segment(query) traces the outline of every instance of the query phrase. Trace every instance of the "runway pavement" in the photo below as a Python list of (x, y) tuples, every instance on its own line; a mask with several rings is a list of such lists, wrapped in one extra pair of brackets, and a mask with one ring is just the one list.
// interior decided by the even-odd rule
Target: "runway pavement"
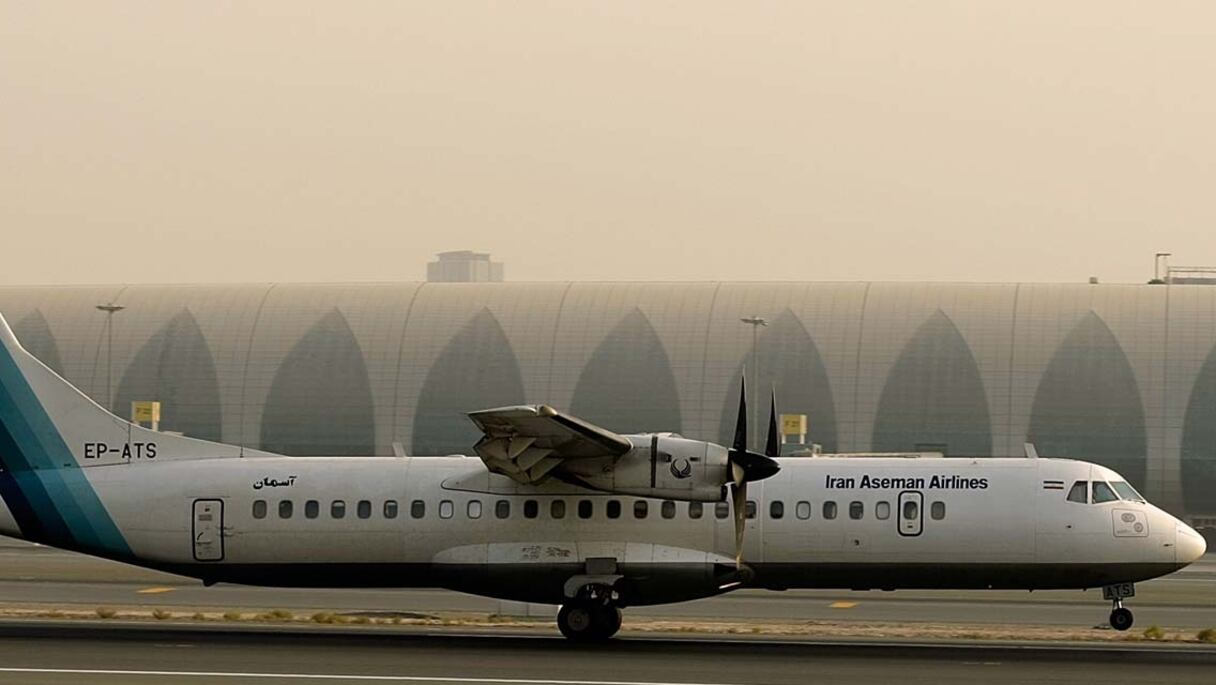
[[(498, 613), (548, 615), (555, 611), (550, 607), (521, 605), (440, 590), (323, 590), (258, 588), (228, 585), (205, 588), (198, 581), (158, 573), (4, 538), (0, 543), (0, 606), (40, 604), (55, 607), (84, 607), (141, 605), (198, 609), (284, 609), (294, 611), (369, 611)], [(985, 592), (898, 592), (800, 591), (774, 592), (745, 590), (706, 600), (653, 607), (632, 607), (629, 616), (763, 620), (902, 621), (1024, 625), (1091, 626), (1105, 622), (1109, 609), (1099, 591)], [(1172, 576), (1137, 585), (1138, 596), (1128, 604), (1136, 613), (1137, 626), (1157, 625), (1188, 629), (1216, 627), (1216, 556), (1210, 556)]]
[(265, 683), (288, 682), (362, 683), (424, 683), (472, 685), (778, 685), (818, 682), (840, 685), (868, 683), (1005, 683), (1088, 682), (1154, 684), (1211, 683), (1216, 669), (1216, 650), (1203, 647), (959, 645), (680, 639), (623, 639), (604, 645), (576, 646), (555, 638), (502, 635), (435, 635), (411, 631), (365, 633), (309, 630), (104, 626), (0, 625), (0, 683)]

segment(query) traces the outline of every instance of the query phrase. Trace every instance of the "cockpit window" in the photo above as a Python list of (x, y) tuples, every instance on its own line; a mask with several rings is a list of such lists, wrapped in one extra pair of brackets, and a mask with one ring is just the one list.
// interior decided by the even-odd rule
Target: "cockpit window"
[(1095, 504), (1113, 501), (1120, 499), (1113, 489), (1105, 481), (1093, 481), (1093, 502)]
[(1123, 481), (1113, 481), (1110, 484), (1123, 500), (1145, 502), (1144, 498), (1131, 486), (1127, 483)]
[(1088, 502), (1088, 481), (1077, 481), (1072, 486), (1067, 496), (1067, 501), (1084, 504)]

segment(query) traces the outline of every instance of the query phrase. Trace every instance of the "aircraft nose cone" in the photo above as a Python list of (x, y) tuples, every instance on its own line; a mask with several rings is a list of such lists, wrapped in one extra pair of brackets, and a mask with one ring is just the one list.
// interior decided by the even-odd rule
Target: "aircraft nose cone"
[(1176, 539), (1176, 562), (1183, 564), (1189, 564), (1196, 561), (1205, 554), (1207, 547), (1206, 540), (1196, 531), (1186, 524), (1178, 523)]

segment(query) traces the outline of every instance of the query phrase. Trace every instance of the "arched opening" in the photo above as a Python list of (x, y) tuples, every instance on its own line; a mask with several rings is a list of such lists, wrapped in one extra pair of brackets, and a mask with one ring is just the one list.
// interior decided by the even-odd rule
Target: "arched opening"
[(636, 309), (614, 327), (597, 347), (579, 378), (569, 411), (580, 418), (612, 430), (624, 433), (680, 431), (681, 415), (676, 384), (666, 352), (657, 334), (643, 313)]
[(264, 408), (261, 430), (261, 447), (267, 450), (297, 456), (349, 456), (375, 454), (375, 436), (373, 398), (367, 370), (361, 348), (344, 316), (335, 308), (315, 324), (295, 345), (283, 361), (275, 375)]
[(976, 361), (966, 341), (949, 317), (939, 310), (921, 325), (904, 347), (888, 376), (879, 402), (872, 441), (873, 450), (883, 452), (912, 451), (939, 451), (949, 455), (992, 456), (991, 428), (987, 398)]
[(414, 421), (412, 453), (418, 455), (471, 454), (480, 433), (464, 414), (475, 410), (519, 404), (525, 402), (523, 384), (517, 361), (501, 325), (488, 309), (483, 309), (448, 342), (429, 371), (419, 396)]

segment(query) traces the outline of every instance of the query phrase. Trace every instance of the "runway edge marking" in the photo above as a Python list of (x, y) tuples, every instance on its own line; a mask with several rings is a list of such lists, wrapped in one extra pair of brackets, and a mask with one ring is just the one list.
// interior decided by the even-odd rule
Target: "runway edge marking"
[(246, 672), (151, 670), (115, 669), (34, 668), (30, 667), (0, 667), (0, 673), (64, 675), (93, 675), (163, 677), (195, 677), (263, 679), (318, 680), (348, 680), (386, 682), (439, 682), (514, 685), (732, 685), (736, 684), (683, 682), (541, 679), (459, 677), (455, 676), (415, 676), (356, 674), (325, 674)]

